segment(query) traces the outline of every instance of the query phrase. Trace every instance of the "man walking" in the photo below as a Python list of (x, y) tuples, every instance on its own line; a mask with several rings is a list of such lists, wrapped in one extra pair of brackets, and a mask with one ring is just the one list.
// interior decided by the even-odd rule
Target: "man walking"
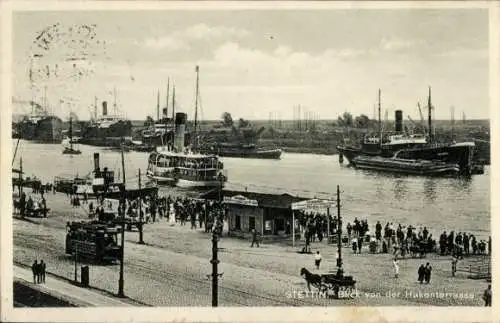
[(418, 280), (420, 284), (422, 284), (424, 280), (425, 274), (425, 268), (423, 264), (421, 264), (418, 270)]
[(492, 301), (492, 297), (491, 284), (489, 284), (487, 289), (485, 290), (483, 295), (483, 299), (485, 303), (485, 307), (491, 307)]
[(452, 277), (455, 277), (455, 274), (457, 270), (457, 266), (458, 260), (456, 257), (452, 257)]
[(317, 270), (319, 270), (320, 265), (322, 258), (322, 257), (319, 251), (317, 251), (317, 253), (315, 255), (315, 265)]
[(38, 271), (38, 263), (36, 259), (32, 265), (33, 280), (35, 284), (37, 283)]
[(425, 269), (425, 276), (424, 274), (425, 283), (430, 283), (432, 268), (429, 263), (427, 263)]
[(46, 265), (43, 260), (41, 260), (40, 265), (40, 270), (41, 282), (44, 283), (45, 283), (46, 267)]
[(399, 276), (399, 263), (397, 257), (395, 257), (393, 261), (394, 271), (396, 280)]
[(257, 231), (254, 229), (252, 229), (252, 240), (251, 247), (253, 247), (255, 242), (257, 245), (257, 247), (260, 247), (259, 244)]

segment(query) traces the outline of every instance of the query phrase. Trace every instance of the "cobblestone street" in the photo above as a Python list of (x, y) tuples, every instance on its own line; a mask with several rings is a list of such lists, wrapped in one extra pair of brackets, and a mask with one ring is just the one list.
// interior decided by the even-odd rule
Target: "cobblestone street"
[[(297, 242), (296, 248), (278, 244), (262, 244), (260, 248), (250, 248), (249, 241), (223, 236), (219, 242), (219, 272), (224, 273), (219, 284), (219, 306), (354, 305), (413, 305), (417, 304), (450, 305), (478, 305), (482, 303), (480, 296), (485, 284), (459, 277), (451, 278), (449, 259), (432, 255), (425, 259), (408, 259), (401, 261), (400, 279), (394, 279), (390, 255), (368, 254), (355, 255), (346, 247), (343, 254), (346, 273), (357, 280), (358, 298), (340, 300), (317, 298), (298, 298), (295, 293), (307, 290), (305, 280), (299, 276), (300, 267), (313, 268), (313, 255), (298, 254), (296, 250), (301, 242)], [(145, 225), (144, 236), (145, 245), (137, 244), (138, 232), (126, 232), (125, 267), (125, 294), (131, 298), (147, 304), (158, 306), (211, 306), (211, 282), (207, 276), (211, 273), (211, 236), (200, 229), (190, 229), (190, 223), (183, 226), (162, 219), (158, 222)], [(48, 271), (71, 279), (74, 275), (74, 262), (71, 256), (64, 254), (65, 228), (66, 221), (87, 218), (83, 208), (71, 208), (67, 196), (59, 194), (47, 196), (49, 204), (57, 211), (45, 219), (14, 219), (14, 262), (30, 265), (35, 258), (42, 259), (48, 264)], [(113, 293), (117, 293), (119, 265), (90, 265), (90, 285)], [(452, 292), (475, 293), (474, 299), (452, 298), (423, 298), (404, 297), (410, 293), (427, 292)], [(312, 243), (313, 250), (320, 250), (324, 258), (321, 270), (334, 269), (334, 259), (335, 247), (324, 243)], [(421, 285), (416, 282), (416, 270), (420, 263), (430, 261), (434, 268), (432, 282), (428, 285)], [(387, 293), (399, 293), (400, 297), (388, 297)]]

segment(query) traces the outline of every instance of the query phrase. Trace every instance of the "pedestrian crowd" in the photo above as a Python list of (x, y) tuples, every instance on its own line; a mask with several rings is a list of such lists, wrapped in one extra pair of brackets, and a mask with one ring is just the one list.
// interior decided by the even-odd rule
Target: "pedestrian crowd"
[(95, 202), (83, 202), (88, 204), (89, 216), (91, 218), (97, 217), (100, 221), (108, 221), (117, 216), (121, 218), (122, 214), (127, 219), (133, 219), (145, 223), (156, 222), (162, 219), (178, 223), (182, 226), (189, 222), (192, 229), (204, 228), (207, 233), (215, 232), (219, 234), (222, 234), (223, 222), (226, 217), (226, 210), (221, 203), (217, 201), (213, 201), (190, 198), (173, 197), (169, 195), (163, 197), (159, 197), (155, 195), (149, 195), (138, 198), (122, 200), (112, 200), (99, 197)]

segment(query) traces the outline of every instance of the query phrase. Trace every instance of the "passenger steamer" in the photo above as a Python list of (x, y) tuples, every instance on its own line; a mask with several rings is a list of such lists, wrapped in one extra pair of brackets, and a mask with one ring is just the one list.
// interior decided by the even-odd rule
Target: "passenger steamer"
[(147, 176), (159, 183), (173, 185), (184, 188), (207, 187), (218, 187), (223, 186), (227, 178), (224, 174), (223, 165), (215, 155), (210, 155), (198, 154), (188, 150), (184, 146), (185, 125), (187, 117), (185, 113), (176, 113), (175, 124), (174, 148), (170, 145), (157, 147), (157, 150), (149, 155), (148, 163)]
[(102, 102), (102, 117), (97, 117), (97, 102), (94, 103), (95, 113), (94, 120), (84, 126), (81, 132), (81, 137), (79, 141), (82, 144), (106, 147), (119, 147), (122, 143), (123, 139), (128, 142), (132, 141), (132, 122), (118, 113), (118, 106), (116, 100), (116, 92), (115, 90), (114, 109), (114, 115), (109, 115), (108, 110), (107, 101)]

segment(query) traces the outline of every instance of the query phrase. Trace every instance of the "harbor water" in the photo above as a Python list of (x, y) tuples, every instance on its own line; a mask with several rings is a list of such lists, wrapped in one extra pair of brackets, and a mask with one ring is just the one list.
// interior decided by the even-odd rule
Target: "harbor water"
[[(378, 220), (384, 225), (388, 221), (394, 224), (411, 225), (415, 227), (426, 226), (437, 240), (442, 230), (452, 230), (472, 233), (484, 240), (490, 235), (490, 185), (489, 166), (485, 170), (485, 174), (474, 176), (470, 179), (444, 178), (433, 178), (397, 175), (357, 170), (347, 166), (347, 162), (339, 164), (337, 155), (323, 155), (283, 153), (281, 160), (271, 160), (232, 158), (221, 158), (229, 177), (228, 187), (243, 190), (274, 190), (278, 192), (301, 196), (335, 199), (337, 184), (341, 189), (341, 211), (344, 218), (344, 223), (353, 221), (355, 217), (368, 220), (370, 225), (374, 225)], [(52, 144), (38, 144), (21, 139), (13, 167), (19, 168), (19, 158), (22, 157), (25, 176), (31, 177), (35, 175), (44, 182), (53, 182), (55, 176), (74, 177), (75, 175), (84, 176), (90, 173), (93, 167), (93, 153), (100, 152), (100, 165), (116, 172), (116, 177), (121, 181), (121, 157), (119, 152), (85, 145), (76, 145), (82, 151), (81, 155), (62, 155), (62, 145)], [(146, 173), (148, 152), (126, 152), (124, 155), (127, 183), (137, 182), (138, 168), (144, 174)], [(12, 140), (14, 152), (17, 140)], [(160, 193), (165, 193), (168, 189), (160, 189)]]

